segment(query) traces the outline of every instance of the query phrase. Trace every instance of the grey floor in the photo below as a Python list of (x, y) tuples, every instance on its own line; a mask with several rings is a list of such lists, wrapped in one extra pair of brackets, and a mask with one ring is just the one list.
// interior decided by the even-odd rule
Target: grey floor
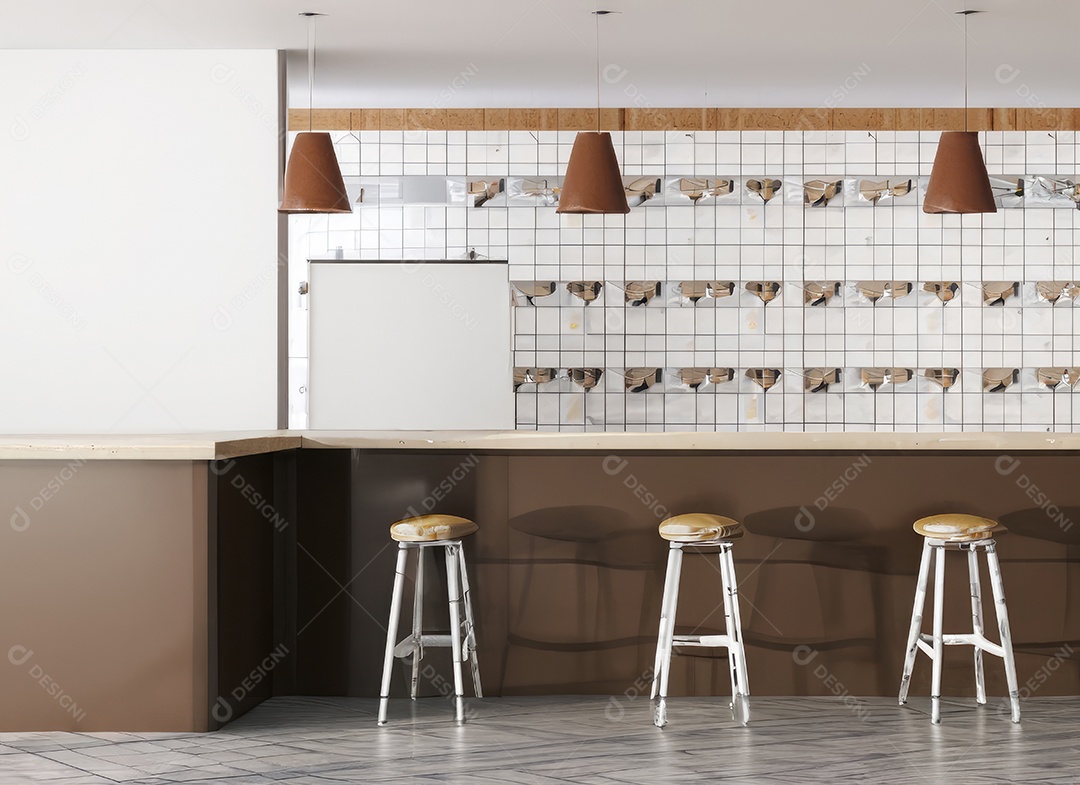
[(724, 699), (673, 698), (669, 711), (670, 726), (662, 732), (652, 727), (648, 699), (620, 697), (503, 698), (469, 702), (471, 721), (461, 728), (452, 724), (449, 703), (442, 698), (393, 702), (390, 725), (380, 729), (374, 721), (375, 701), (358, 699), (276, 698), (214, 734), (32, 733), (0, 734), (0, 785), (47, 782), (59, 785), (218, 783), (222, 785), (428, 782), (531, 785), (545, 783), (695, 783), (726, 779), (749, 783), (999, 783), (1080, 783), (1080, 698), (1044, 698), (1025, 701), (1023, 726), (1012, 726), (997, 701), (977, 710), (971, 701), (948, 701), (940, 728), (929, 725), (927, 699), (913, 699), (913, 708), (902, 709), (889, 699), (754, 698), (750, 728), (733, 726)]

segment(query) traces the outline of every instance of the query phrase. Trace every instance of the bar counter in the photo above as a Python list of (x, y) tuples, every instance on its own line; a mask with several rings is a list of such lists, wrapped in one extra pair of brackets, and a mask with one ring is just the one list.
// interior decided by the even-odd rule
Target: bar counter
[[(655, 528), (667, 514), (706, 510), (743, 520), (748, 532), (735, 547), (753, 694), (893, 695), (898, 685), (921, 539), (910, 522), (935, 511), (969, 512), (999, 519), (1010, 529), (1000, 546), (1022, 691), (1041, 695), (1076, 694), (1080, 687), (1080, 526), (1080, 435), (1037, 433), (617, 433), (269, 431), (254, 433), (0, 437), (0, 502), (11, 514), (0, 543), (5, 668), (0, 668), (0, 730), (205, 730), (219, 727), (274, 694), (376, 696), (395, 555), (386, 530), (395, 519), (434, 510), (474, 518), (482, 529), (467, 541), (486, 694), (625, 694), (648, 677), (655, 642), (666, 549)], [(681, 620), (706, 630), (723, 625), (715, 562), (691, 557), (685, 567)], [(728, 677), (722, 651), (700, 650), (674, 659), (671, 695), (725, 694)], [(970, 693), (970, 652), (953, 649), (945, 662), (945, 694)], [(965, 630), (967, 608), (959, 569), (950, 568), (945, 626)], [(432, 652), (425, 661), (427, 694), (438, 694), (450, 667), (444, 652)], [(929, 667), (917, 668), (911, 694), (928, 695)], [(988, 692), (1005, 694), (1000, 668), (987, 667)], [(446, 607), (433, 595), (428, 618), (441, 619)]]

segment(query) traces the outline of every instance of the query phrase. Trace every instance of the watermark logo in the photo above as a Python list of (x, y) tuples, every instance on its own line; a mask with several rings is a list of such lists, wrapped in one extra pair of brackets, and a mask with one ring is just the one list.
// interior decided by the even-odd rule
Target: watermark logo
[[(863, 454), (849, 465), (813, 502), (814, 508), (819, 512), (823, 512), (845, 492), (850, 486), (871, 463), (869, 455)], [(803, 533), (811, 531), (816, 526), (816, 518), (813, 512), (806, 506), (801, 506), (794, 519), (794, 526)]]
[(871, 72), (871, 68), (868, 63), (863, 62), (860, 66), (845, 78), (840, 84), (825, 100), (822, 108), (834, 108), (845, 100), (866, 78)]
[(433, 490), (421, 500), (419, 506), (423, 508), (423, 512), (419, 511), (415, 505), (408, 508), (405, 517), (418, 517), (423, 514), (431, 512), (436, 506), (452, 492), (457, 485), (463, 481), (478, 464), (478, 459), (475, 455), (470, 453), (468, 457), (458, 464), (449, 474), (445, 476)]
[(412, 275), (422, 273), (419, 278), (421, 284), (430, 290), (436, 301), (448, 309), (455, 318), (464, 323), (468, 330), (473, 331), (479, 323), (459, 301), (453, 293), (448, 289), (431, 273), (425, 270), (425, 263), (421, 261), (403, 261), (400, 266), (407, 274)]
[[(836, 697), (862, 721), (866, 721), (870, 715), (869, 705), (863, 700), (852, 695), (840, 680), (820, 661), (814, 668), (812, 673), (824, 686), (829, 693)], [(819, 652), (808, 645), (802, 644), (793, 649), (792, 654), (793, 662), (802, 667), (807, 667), (818, 657)]]
[[(646, 485), (631, 472), (626, 472), (622, 479), (623, 485), (631, 491), (636, 498), (658, 519), (662, 519), (668, 515), (668, 509)], [(602, 462), (602, 469), (607, 476), (616, 477), (623, 475), (629, 464), (629, 460), (617, 455), (607, 455)]]
[(210, 78), (211, 82), (217, 85), (223, 85), (228, 83), (235, 75), (236, 69), (223, 63), (218, 63), (210, 68)]
[(13, 254), (8, 261), (8, 267), (10, 271), (17, 275), (21, 275), (29, 269), (33, 265), (33, 261), (24, 254)]
[(55, 83), (30, 107), (23, 113), (16, 114), (15, 120), (9, 129), (10, 137), (17, 142), (26, 141), (31, 135), (33, 123), (41, 120), (87, 72), (86, 66), (78, 61), (74, 66)]
[[(241, 496), (252, 505), (261, 516), (268, 521), (278, 531), (283, 531), (289, 526), (289, 521), (280, 513), (276, 509), (271, 500), (266, 497), (239, 472), (236, 472), (229, 482), (232, 488), (238, 490)], [(209, 470), (214, 476), (223, 477), (231, 472), (237, 464), (235, 460), (231, 459), (226, 461), (212, 461), (209, 465)]]
[(289, 525), (288, 520), (275, 509), (274, 505), (255, 488), (251, 483), (246, 480), (242, 474), (237, 473), (230, 482), (231, 486), (239, 491), (241, 496), (249, 502), (264, 519), (268, 520), (277, 531), (284, 531)]
[(11, 517), (11, 527), (14, 531), (19, 532), (26, 531), (30, 525), (30, 517), (21, 505), (17, 505)]
[(630, 72), (627, 68), (613, 63), (605, 66), (602, 70), (602, 75), (605, 82), (612, 85), (622, 84), (621, 93), (628, 98), (633, 106), (644, 109), (654, 109), (655, 105), (650, 101), (637, 85), (630, 81), (625, 81)]
[(221, 331), (229, 330), (233, 323), (233, 319), (231, 314), (227, 308), (223, 306), (219, 306), (211, 317), (211, 323), (214, 329)]
[[(1028, 107), (1039, 110), (1047, 109), (1047, 105), (1031, 87), (1026, 82), (1019, 82), (1014, 93), (1022, 99)], [(1021, 75), (1022, 70), (1004, 62), (995, 69), (995, 78), (998, 83), (1004, 85), (1012, 85)]]
[(225, 331), (231, 328), (234, 322), (234, 314), (238, 315), (264, 291), (272, 292), (280, 270), (288, 264), (287, 256), (283, 254), (274, 262), (265, 265), (225, 304), (218, 305), (210, 319), (213, 328), (220, 331)]
[(34, 657), (34, 651), (25, 646), (17, 644), (9, 648), (8, 659), (13, 666), (20, 667), (29, 665), (27, 672), (32, 679), (39, 684), (52, 699), (57, 703), (77, 722), (81, 722), (86, 716), (86, 711), (80, 708), (72, 696), (64, 690), (58, 682), (44, 670), (38, 662), (32, 661)]
[(237, 705), (271, 674), (276, 667), (290, 652), (286, 644), (280, 644), (255, 667), (227, 696), (218, 696), (211, 711), (213, 718), (219, 722), (225, 723), (231, 719), (235, 710), (233, 705)]
[(480, 73), (480, 69), (474, 63), (470, 63), (467, 67), (460, 72), (441, 90), (439, 94), (432, 103), (432, 108), (441, 109), (446, 107), (453, 101), (454, 97), (464, 89), (472, 79)]
[[(430, 664), (425, 664), (421, 669), (419, 675), (422, 679), (429, 681), (433, 687), (441, 697), (454, 703), (456, 697), (452, 680), (448, 679), (441, 674)], [(475, 709), (466, 704), (464, 708), (464, 717), (466, 721), (471, 721), (477, 716)]]
[[(1043, 511), (1050, 520), (1057, 524), (1062, 533), (1072, 529), (1073, 523), (1048, 496), (1034, 482), (1026, 473), (1021, 472), (1015, 477), (1014, 484)], [(1020, 469), (1021, 461), (1010, 455), (1004, 454), (995, 459), (995, 470), (1001, 477), (1008, 477), (1013, 475)]]
[(26, 507), (35, 512), (42, 510), (48, 502), (59, 494), (63, 488), (76, 474), (81, 467), (86, 463), (85, 459), (78, 459), (67, 464), (41, 487), (34, 496), (29, 499), (25, 506), (17, 505), (10, 519), (11, 528), (17, 532), (27, 531), (31, 524), (31, 516)]
[[(1018, 698), (1023, 701), (1031, 697), (1043, 687), (1049, 680), (1052, 674), (1061, 667), (1062, 663), (1074, 654), (1074, 650), (1071, 645), (1066, 643), (1022, 685), (1018, 689)], [(1000, 717), (1011, 717), (1011, 699), (1007, 696), (1002, 698), (998, 706), (997, 712)]]
[(240, 80), (236, 78), (237, 72), (236, 68), (225, 63), (217, 63), (209, 69), (209, 78), (212, 83), (218, 86), (227, 87), (230, 96), (239, 102), (256, 120), (263, 128), (274, 133), (278, 133), (278, 123), (276, 107), (266, 105)]
[(651, 689), (651, 684), (655, 673), (651, 666), (632, 682), (631, 686), (626, 689), (621, 695), (610, 697), (604, 712), (605, 716), (609, 721), (618, 722), (622, 720), (627, 706), (643, 694), (647, 694)]
[(27, 140), (31, 133), (31, 125), (22, 114), (17, 114), (10, 128), (10, 135), (13, 140), (17, 142), (21, 142)]
[(35, 262), (23, 254), (15, 254), (8, 259), (8, 269), (17, 276), (25, 276), (24, 281), (33, 289), (69, 323), (78, 331), (82, 330), (85, 325), (85, 321), (76, 310), (39, 270), (35, 269)]
[[(481, 71), (475, 63), (470, 63), (452, 78), (439, 92), (428, 106), (429, 109), (436, 110), (446, 109), (454, 100)], [(406, 142), (422, 143), (426, 140), (428, 129), (409, 126), (405, 131), (403, 137)]]

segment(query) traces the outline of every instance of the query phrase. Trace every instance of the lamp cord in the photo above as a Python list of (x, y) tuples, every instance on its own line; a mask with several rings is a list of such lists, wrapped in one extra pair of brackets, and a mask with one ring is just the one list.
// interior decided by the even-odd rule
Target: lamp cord
[(964, 24), (964, 113), (965, 133), (969, 130), (968, 121), (969, 114), (968, 109), (969, 96), (968, 93), (969, 64), (968, 57), (968, 18), (969, 14), (965, 11), (963, 14)]
[(309, 92), (309, 133), (313, 128), (313, 93), (315, 62), (316, 22), (317, 17), (312, 14), (309, 18), (308, 41), (308, 70)]
[(597, 132), (600, 133), (601, 122), (600, 118), (601, 112), (601, 84), (600, 61), (600, 17), (598, 1), (596, 0), (594, 11), (595, 23), (595, 47), (596, 69), (596, 94), (597, 114), (596, 118), (597, 126)]

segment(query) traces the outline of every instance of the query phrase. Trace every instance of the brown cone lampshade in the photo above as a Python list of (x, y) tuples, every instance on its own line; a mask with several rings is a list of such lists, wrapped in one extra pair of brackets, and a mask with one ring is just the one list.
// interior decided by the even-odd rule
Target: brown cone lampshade
[(961, 214), (995, 213), (997, 209), (984, 160), (979, 145), (977, 132), (967, 131), (944, 131), (941, 135), (924, 201), (923, 212), (932, 214), (945, 213)]
[(279, 213), (348, 213), (352, 211), (329, 133), (321, 132), (300, 132), (294, 141), (285, 172), (284, 193)]
[(582, 131), (576, 135), (562, 188), (556, 213), (591, 214), (625, 214), (630, 212), (618, 163), (609, 132)]

